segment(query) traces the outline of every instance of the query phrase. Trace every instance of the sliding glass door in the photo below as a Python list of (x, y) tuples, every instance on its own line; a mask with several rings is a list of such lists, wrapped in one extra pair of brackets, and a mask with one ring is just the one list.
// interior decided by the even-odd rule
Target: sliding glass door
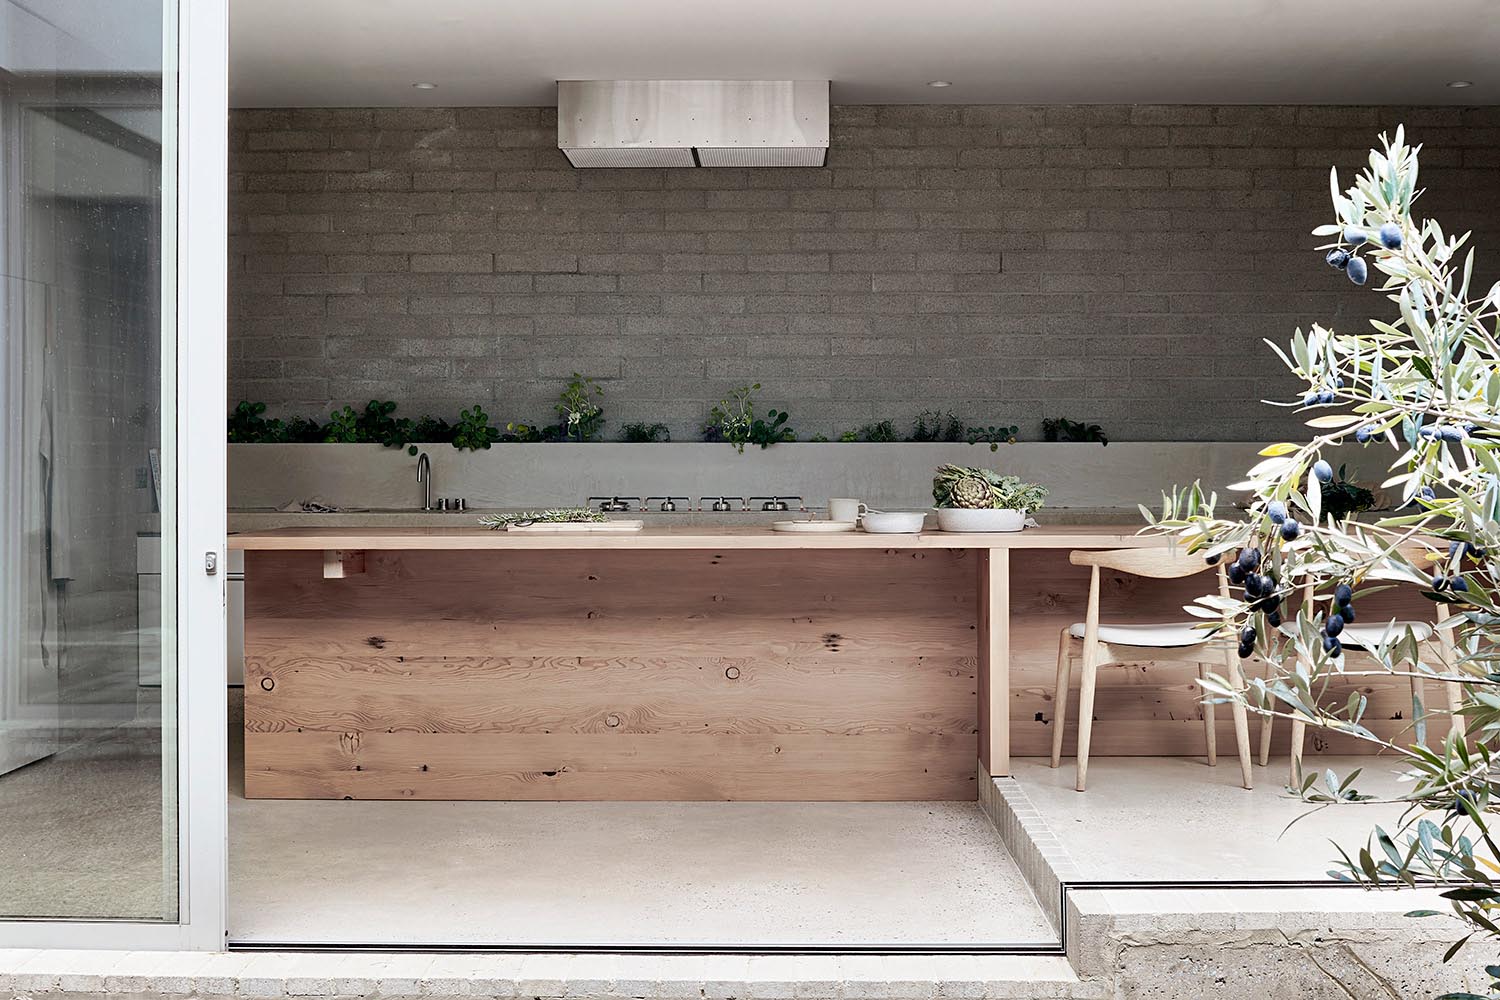
[[(201, 917), (200, 947), (222, 911), (193, 914), (188, 882), (200, 875), (185, 852), (193, 844), (209, 889), (216, 887), (212, 847), (190, 835), (215, 824), (206, 771), (225, 768), (212, 760), (214, 715), (222, 720), (222, 588), (212, 565), (222, 547), (222, 454), (185, 430), (208, 406), (224, 411), (215, 393), (191, 390), (205, 378), (222, 386), (222, 316), (198, 334), (221, 343), (190, 345), (181, 334), (191, 306), (183, 253), (195, 238), (186, 195), (222, 193), (225, 175), (196, 175), (185, 152), (177, 40), (189, 17), (170, 0), (117, 0), (103, 4), (53, 0), (0, 0), (0, 412), (0, 472), (0, 774), (0, 942), (179, 946), (191, 942), (184, 929)], [(222, 290), (222, 220), (207, 219), (195, 274)], [(193, 1), (199, 27), (221, 27), (221, 3)], [(219, 709), (194, 710), (210, 684), (218, 689)], [(217, 502), (218, 530), (201, 505)], [(224, 140), (207, 135), (210, 153)]]

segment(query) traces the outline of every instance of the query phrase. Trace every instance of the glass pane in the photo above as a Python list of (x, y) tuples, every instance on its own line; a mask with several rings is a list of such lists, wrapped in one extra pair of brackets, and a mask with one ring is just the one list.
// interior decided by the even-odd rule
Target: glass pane
[(0, 467), (5, 485), (0, 504), (0, 824), (0, 917), (176, 920), (178, 909), (175, 682), (171, 578), (162, 576), (164, 538), (173, 534), (171, 261), (164, 261), (164, 141), (173, 119), (163, 113), (163, 0), (0, 0), (0, 410)]

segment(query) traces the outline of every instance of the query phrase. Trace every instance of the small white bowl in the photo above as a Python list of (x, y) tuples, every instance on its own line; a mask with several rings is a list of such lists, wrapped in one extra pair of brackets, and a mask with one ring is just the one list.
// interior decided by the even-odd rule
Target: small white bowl
[(861, 525), (864, 531), (871, 533), (920, 533), (925, 521), (925, 513), (920, 511), (868, 511), (862, 516)]
[(952, 532), (1013, 532), (1023, 530), (1027, 512), (1019, 510), (951, 508), (936, 508), (938, 525), (941, 530)]

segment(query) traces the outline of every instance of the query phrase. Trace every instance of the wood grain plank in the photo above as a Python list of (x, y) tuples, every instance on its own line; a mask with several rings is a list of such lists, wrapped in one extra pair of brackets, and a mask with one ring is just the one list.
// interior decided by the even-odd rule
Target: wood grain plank
[[(427, 732), (688, 732), (710, 734), (806, 732), (837, 734), (912, 732), (933, 735), (972, 735), (976, 675), (973, 657), (849, 660), (825, 654), (791, 661), (741, 657), (645, 659), (552, 658), (336, 659), (301, 658), (292, 646), (279, 655), (262, 654), (246, 661), (247, 684), (257, 691), (247, 708), (246, 729), (258, 732), (310, 729), (340, 732), (382, 729)], [(925, 694), (920, 706), (910, 702), (915, 687)]]
[(864, 801), (967, 800), (977, 796), (974, 770), (977, 736), (949, 737), (889, 734), (830, 737), (818, 734), (743, 735), (708, 737), (695, 734), (616, 734), (606, 737), (587, 734), (474, 734), (285, 732), (247, 734), (246, 795), (255, 798), (610, 800), (860, 800)]

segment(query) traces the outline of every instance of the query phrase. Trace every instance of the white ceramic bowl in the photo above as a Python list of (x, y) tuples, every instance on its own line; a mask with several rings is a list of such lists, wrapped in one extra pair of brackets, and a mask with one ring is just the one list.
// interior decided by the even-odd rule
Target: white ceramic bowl
[(922, 530), (926, 514), (921, 511), (868, 511), (862, 516), (861, 525), (866, 532), (875, 533), (918, 533)]
[(936, 508), (939, 528), (944, 531), (955, 532), (1011, 532), (1023, 530), (1027, 512), (1017, 510), (950, 508)]

